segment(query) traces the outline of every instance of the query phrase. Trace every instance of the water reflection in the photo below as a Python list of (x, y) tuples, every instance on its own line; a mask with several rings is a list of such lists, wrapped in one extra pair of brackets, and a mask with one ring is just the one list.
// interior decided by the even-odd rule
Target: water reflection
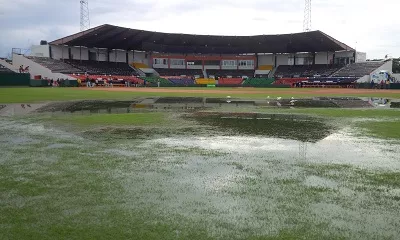
[(291, 115), (263, 114), (264, 115), (243, 116), (241, 117), (225, 115), (227, 116), (207, 116), (197, 117), (196, 120), (203, 124), (214, 126), (223, 131), (229, 134), (236, 135), (244, 135), (263, 136), (286, 139), (297, 140), (303, 142), (312, 142), (314, 143), (319, 141), (330, 135), (333, 130), (332, 127), (320, 120), (315, 118), (295, 116)]

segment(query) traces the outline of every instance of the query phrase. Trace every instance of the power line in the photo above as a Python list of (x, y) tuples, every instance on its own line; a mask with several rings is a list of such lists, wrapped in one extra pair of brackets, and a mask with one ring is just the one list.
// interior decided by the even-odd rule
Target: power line
[(89, 8), (88, 4), (88, 0), (80, 0), (80, 30), (83, 31), (84, 31), (90, 28)]
[(305, 0), (304, 18), (303, 23), (303, 30), (304, 32), (308, 32), (311, 31), (312, 15), (311, 16), (312, 11), (311, 0)]

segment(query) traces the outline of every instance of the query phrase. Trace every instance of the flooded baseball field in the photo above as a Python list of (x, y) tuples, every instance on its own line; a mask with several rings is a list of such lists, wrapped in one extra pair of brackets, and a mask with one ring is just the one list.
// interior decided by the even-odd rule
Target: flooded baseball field
[(84, 125), (75, 127), (73, 123), (63, 124), (36, 116), (20, 117), (2, 117), (0, 123), (0, 231), (6, 239), (262, 239), (400, 239), (400, 140), (369, 137), (343, 121), (330, 121), (318, 117), (266, 114), (207, 114), (174, 115), (168, 119), (169, 123), (146, 126)]

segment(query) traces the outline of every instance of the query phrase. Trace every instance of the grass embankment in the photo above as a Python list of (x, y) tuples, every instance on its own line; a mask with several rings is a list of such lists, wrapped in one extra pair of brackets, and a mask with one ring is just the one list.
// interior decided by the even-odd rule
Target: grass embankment
[(48, 101), (77, 100), (92, 99), (131, 99), (135, 97), (151, 97), (149, 96), (168, 97), (225, 97), (229, 95), (234, 98), (246, 98), (261, 99), (269, 96), (272, 98), (277, 97), (290, 98), (292, 97), (301, 98), (317, 96), (352, 96), (373, 97), (400, 98), (400, 91), (397, 93), (383, 91), (353, 93), (346, 94), (346, 88), (342, 94), (333, 94), (325, 89), (295, 89), (255, 88), (214, 88), (210, 89), (204, 88), (167, 88), (169, 92), (157, 92), (157, 88), (151, 88), (152, 92), (137, 91), (121, 92), (99, 91), (94, 91), (90, 89), (80, 88), (0, 88), (0, 103), (30, 103)]

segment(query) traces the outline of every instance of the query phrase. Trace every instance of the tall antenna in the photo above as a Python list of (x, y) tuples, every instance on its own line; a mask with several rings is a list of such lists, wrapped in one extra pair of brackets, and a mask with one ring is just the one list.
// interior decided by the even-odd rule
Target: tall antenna
[(90, 22), (89, 13), (88, 0), (80, 0), (80, 31), (84, 31), (90, 28)]
[(312, 21), (311, 14), (311, 0), (305, 0), (304, 18), (303, 25), (303, 30), (304, 32), (308, 32), (311, 31), (311, 19)]

